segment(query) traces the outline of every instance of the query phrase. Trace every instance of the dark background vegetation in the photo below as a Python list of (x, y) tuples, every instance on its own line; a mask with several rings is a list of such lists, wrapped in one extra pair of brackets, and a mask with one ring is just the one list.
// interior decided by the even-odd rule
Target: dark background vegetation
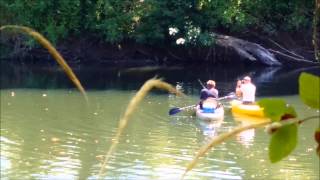
[[(214, 33), (232, 36), (260, 44), (266, 47), (272, 47), (289, 49), (298, 54), (308, 59), (314, 60), (314, 51), (312, 43), (312, 22), (314, 14), (315, 1), (311, 0), (206, 0), (54, 0), (50, 1), (40, 0), (1, 0), (0, 5), (1, 14), (0, 25), (13, 24), (27, 26), (38, 31), (51, 41), (69, 62), (80, 63), (106, 63), (110, 62), (123, 63), (142, 60), (146, 62), (161, 64), (170, 62), (181, 63), (202, 62), (208, 54), (205, 50), (215, 45)], [(1, 32), (1, 58), (5, 59), (29, 56), (37, 58), (50, 58), (47, 52), (31, 38), (12, 31)], [(210, 59), (210, 62), (228, 62), (230, 57), (235, 58), (232, 53), (225, 49), (213, 48), (215, 57)], [(169, 35), (169, 28), (175, 28), (179, 31), (173, 35)], [(186, 39), (182, 46), (175, 42), (180, 38)]]

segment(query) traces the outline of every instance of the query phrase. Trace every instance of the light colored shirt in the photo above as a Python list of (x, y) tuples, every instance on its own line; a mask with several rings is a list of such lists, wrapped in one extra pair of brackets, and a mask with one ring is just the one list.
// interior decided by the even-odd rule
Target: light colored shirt
[(242, 101), (254, 102), (255, 100), (255, 98), (256, 86), (251, 83), (246, 83), (248, 84), (242, 84), (240, 88), (242, 93)]
[(218, 98), (219, 97), (218, 94), (219, 94), (217, 89), (213, 88), (212, 87), (209, 91), (216, 97), (214, 98)]
[(202, 88), (200, 95), (200, 99), (203, 100), (207, 99), (209, 97), (218, 98), (218, 90), (214, 88), (209, 89), (205, 88), (203, 90)]

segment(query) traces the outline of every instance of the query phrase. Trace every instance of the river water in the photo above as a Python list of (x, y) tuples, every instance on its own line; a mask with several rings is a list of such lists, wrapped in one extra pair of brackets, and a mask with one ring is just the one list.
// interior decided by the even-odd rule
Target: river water
[[(179, 113), (174, 116), (168, 116), (168, 110), (173, 107), (182, 107), (196, 103), (201, 86), (198, 79), (204, 82), (208, 79), (215, 79), (221, 96), (225, 95), (234, 90), (235, 81), (245, 75), (250, 75), (257, 86), (257, 98), (273, 97), (282, 98), (295, 107), (300, 118), (318, 114), (320, 112), (309, 108), (299, 100), (297, 79), (301, 70), (280, 68), (232, 67), (172, 67), (122, 68), (100, 67), (74, 67), (75, 71), (87, 91), (89, 100), (88, 104), (81, 95), (72, 85), (61, 70), (55, 66), (46, 66), (16, 65), (2, 62), (1, 68), (1, 179), (96, 179), (101, 165), (101, 160), (106, 153), (117, 130), (119, 118), (123, 115), (130, 100), (145, 81), (155, 76), (159, 77), (172, 84), (181, 86), (187, 97), (178, 97), (159, 90), (155, 90), (148, 94), (130, 120), (108, 165), (104, 179), (179, 179), (199, 148), (216, 135), (230, 130), (240, 124), (251, 123), (247, 121), (234, 119), (228, 107), (223, 121), (212, 123), (203, 122), (187, 113)], [(313, 138), (313, 133), (320, 123), (315, 119), (302, 124), (299, 128), (299, 136), (298, 145), (291, 155), (274, 165), (268, 161), (268, 145), (270, 136), (261, 129), (246, 131), (214, 148), (200, 160), (193, 170), (187, 173), (185, 179), (309, 179), (314, 180), (319, 179), (319, 159), (316, 154), (316, 144)], [(318, 74), (320, 68), (310, 68), (306, 71)], [(227, 107), (228, 101), (222, 101)]]

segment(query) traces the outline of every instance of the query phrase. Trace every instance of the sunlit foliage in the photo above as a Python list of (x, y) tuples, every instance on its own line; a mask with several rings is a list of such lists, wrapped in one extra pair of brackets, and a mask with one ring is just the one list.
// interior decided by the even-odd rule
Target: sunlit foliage
[[(251, 1), (249, 0), (228, 0), (224, 1), (218, 0), (144, 0), (124, 0), (120, 1), (114, 0), (76, 0), (68, 1), (64, 0), (46, 1), (22, 0), (4, 0), (0, 2), (0, 9), (2, 13), (0, 22), (2, 25), (7, 24), (14, 24), (32, 27), (49, 38), (50, 41), (54, 43), (71, 35), (77, 36), (90, 34), (101, 38), (104, 42), (119, 43), (128, 40), (134, 41), (145, 44), (169, 45), (168, 44), (176, 45), (176, 39), (182, 38), (186, 40), (185, 45), (203, 45), (207, 46), (213, 43), (211, 33), (220, 31), (229, 32), (240, 32), (257, 31), (272, 35), (282, 31), (290, 31), (294, 32), (304, 30), (309, 31), (312, 25), (312, 21), (314, 5), (314, 1), (294, 1), (282, 0), (278, 1), (266, 0)], [(173, 27), (180, 30), (173, 36), (169, 36), (169, 28)]]

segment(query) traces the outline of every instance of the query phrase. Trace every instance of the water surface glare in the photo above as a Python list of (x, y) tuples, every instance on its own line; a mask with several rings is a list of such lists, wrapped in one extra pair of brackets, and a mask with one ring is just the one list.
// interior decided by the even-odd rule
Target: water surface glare
[[(80, 93), (74, 90), (1, 89), (1, 179), (96, 179), (100, 167), (100, 163), (103, 158), (117, 129), (119, 117), (123, 114), (128, 103), (137, 91), (102, 90), (96, 91), (88, 91), (89, 104), (86, 104)], [(128, 127), (124, 132), (107, 168), (105, 179), (179, 179), (199, 148), (215, 135), (228, 131), (242, 122), (235, 121), (227, 109), (224, 121), (212, 124), (200, 121), (186, 113), (180, 113), (173, 117), (168, 116), (168, 110), (179, 103), (185, 105), (198, 101), (196, 96), (190, 96), (184, 99), (165, 94), (151, 93), (143, 101), (134, 115), (130, 120)], [(201, 159), (194, 169), (187, 174), (186, 179), (309, 179), (314, 180), (319, 179), (319, 160), (315, 151), (316, 145), (312, 135), (318, 125), (318, 121), (308, 121), (299, 128), (299, 144), (292, 154), (280, 162), (272, 165), (268, 159), (268, 148), (269, 136), (262, 130), (250, 130), (242, 133), (211, 150), (205, 157)], [(319, 113), (303, 105), (297, 95), (291, 96), (281, 96), (294, 106), (302, 117), (313, 115)]]

